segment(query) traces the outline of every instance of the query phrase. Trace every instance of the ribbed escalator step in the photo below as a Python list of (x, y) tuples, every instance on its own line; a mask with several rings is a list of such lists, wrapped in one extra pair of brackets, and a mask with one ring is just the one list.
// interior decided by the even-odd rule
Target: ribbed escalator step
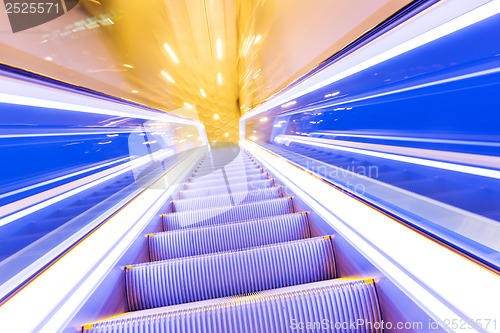
[(257, 167), (256, 163), (252, 161), (246, 161), (242, 162), (226, 164), (213, 164), (208, 163), (200, 165), (199, 167), (195, 169), (195, 172), (205, 171), (216, 170), (223, 168), (226, 170), (231, 171), (240, 170), (244, 168), (253, 167)]
[(250, 156), (242, 154), (238, 154), (240, 155), (234, 159), (234, 155), (230, 156), (228, 157), (230, 158), (226, 158), (220, 155), (213, 159), (209, 157), (204, 160), (203, 163), (218, 164), (239, 163), (243, 161), (250, 161), (252, 160)]
[(248, 176), (253, 176), (258, 175), (263, 173), (262, 169), (256, 167), (251, 169), (245, 170), (239, 170), (228, 172), (224, 170), (220, 170), (220, 169), (213, 172), (201, 175), (195, 174), (188, 179), (190, 181), (198, 180), (201, 181), (211, 181), (215, 179), (224, 179), (224, 175), (223, 171), (225, 172), (225, 178), (240, 178)]
[(173, 210), (176, 212), (190, 211), (215, 207), (237, 205), (246, 203), (255, 202), (271, 199), (282, 197), (283, 193), (281, 187), (273, 187), (252, 191), (238, 192), (226, 195), (212, 196), (202, 198), (186, 199), (173, 201)]
[(238, 184), (234, 184), (231, 182), (230, 186), (224, 185), (225, 186), (208, 187), (200, 189), (184, 190), (179, 192), (179, 199), (185, 199), (201, 197), (216, 195), (222, 195), (232, 193), (261, 189), (266, 188), (273, 187), (274, 183), (273, 179), (266, 179), (264, 180), (259, 180), (250, 182), (246, 182)]
[(218, 253), (128, 266), (126, 270), (126, 284), (129, 307), (132, 311), (192, 302), (222, 297), (251, 293), (271, 289), (331, 279), (335, 278), (335, 269), (332, 243), (330, 237), (319, 237), (265, 246), (239, 251)]
[(291, 196), (286, 198), (280, 198), (245, 204), (234, 206), (225, 206), (193, 211), (179, 212), (167, 214), (163, 215), (163, 225), (165, 231), (172, 230), (229, 223), (239, 221), (244, 221), (266, 217), (293, 213), (294, 209)]
[(212, 166), (205, 166), (198, 168), (194, 171), (194, 175), (200, 174), (201, 173), (205, 174), (217, 171), (223, 169), (227, 173), (234, 173), (239, 171), (250, 170), (258, 169), (260, 167), (254, 163), (246, 163), (244, 164), (237, 165), (231, 166), (222, 166), (218, 167)]
[(225, 172), (233, 172), (249, 168), (258, 168), (258, 166), (255, 162), (251, 161), (247, 161), (249, 162), (240, 163), (225, 165), (224, 164), (220, 165), (212, 165), (208, 164), (204, 165), (200, 165), (199, 167), (194, 170), (196, 172), (210, 170), (216, 170), (223, 169), (227, 171)]
[[(382, 333), (381, 315), (375, 285), (371, 279), (337, 279), (265, 291), (246, 296), (231, 297), (128, 313), (99, 322), (83, 326), (83, 333), (142, 332), (156, 332), (171, 333), (175, 332), (196, 333), (208, 333), (274, 332), (287, 333), (309, 331), (315, 332), (372, 333)], [(319, 329), (306, 329), (306, 323), (324, 323), (328, 324)], [(359, 323), (352, 327), (350, 323)]]
[[(226, 180), (222, 178), (218, 179), (204, 181), (202, 178), (194, 180), (191, 182), (185, 184), (185, 189), (194, 189), (208, 187), (217, 186), (221, 186), (226, 185)], [(258, 180), (262, 180), (268, 178), (267, 174), (261, 173), (257, 175), (249, 175), (241, 177), (236, 178), (232, 178), (227, 182), (230, 184), (236, 184)]]
[(164, 260), (220, 252), (243, 249), (271, 244), (297, 240), (310, 237), (308, 218), (307, 214), (303, 212), (272, 217), (263, 219), (231, 224), (170, 231), (153, 234), (148, 236), (150, 256), (153, 261)]

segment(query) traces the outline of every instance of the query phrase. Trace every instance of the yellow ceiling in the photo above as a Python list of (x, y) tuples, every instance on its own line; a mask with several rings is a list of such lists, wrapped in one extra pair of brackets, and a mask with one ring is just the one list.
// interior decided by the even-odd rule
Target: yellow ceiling
[[(93, 16), (113, 14), (113, 26), (108, 29), (110, 48), (115, 51), (115, 55), (126, 70), (126, 75), (133, 88), (127, 97), (142, 103), (168, 111), (183, 112), (179, 108), (191, 108), (196, 111), (200, 119), (205, 125), (209, 141), (236, 141), (238, 136), (237, 71), (235, 4), (230, 0), (172, 0), (154, 1), (154, 6), (149, 2), (130, 0), (103, 0), (99, 3), (95, 1), (88, 1), (81, 3)], [(219, 56), (218, 39), (220, 39), (221, 59)], [(222, 83), (218, 83), (218, 73), (221, 73)], [(200, 89), (206, 94), (205, 98)]]
[[(204, 123), (210, 141), (237, 141), (239, 111), (238, 107), (236, 5), (234, 0), (80, 0), (79, 5), (61, 17), (36, 27), (17, 33), (0, 33), (0, 62), (19, 67), (68, 82), (127, 99), (168, 112), (195, 114)], [(8, 19), (4, 11), (0, 11), (0, 31), (9, 32)], [(164, 44), (169, 46), (178, 62), (174, 61)], [(217, 39), (220, 39), (221, 57), (218, 57)], [(218, 83), (219, 72), (223, 82)]]
[(342, 1), (324, 0), (237, 0), (237, 30), (239, 34), (238, 65), (241, 112), (246, 113), (278, 92), (365, 33), (400, 9), (408, 4), (412, 0), (379, 0), (375, 1), (357, 0)]
[[(7, 33), (10, 29), (5, 11), (0, 11), (0, 31), (7, 32), (0, 35), (0, 62), (22, 68), (78, 85), (130, 100), (165, 111), (197, 117), (204, 123), (210, 141), (222, 141), (237, 142), (239, 113), (247, 112), (311, 69), (406, 4), (411, 0), (382, 0), (369, 3), (363, 0), (342, 1), (318, 0), (81, 0), (78, 6), (56, 19), (31, 29), (16, 33)], [(221, 58), (218, 54), (218, 39), (221, 46)], [(218, 83), (219, 72), (223, 82)]]

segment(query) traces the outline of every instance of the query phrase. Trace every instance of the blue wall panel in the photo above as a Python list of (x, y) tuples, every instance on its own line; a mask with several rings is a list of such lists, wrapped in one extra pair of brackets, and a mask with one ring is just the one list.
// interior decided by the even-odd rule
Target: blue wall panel
[[(14, 75), (17, 81), (1, 76), (2, 82), (13, 82), (12, 87), (20, 84), (26, 91), (12, 92), (13, 88), (4, 85), (7, 92), (16, 94), (16, 102), (0, 100), (0, 272), (0, 301), (18, 286), (29, 279), (75, 241), (97, 226), (186, 155), (190, 149), (201, 144), (200, 138), (206, 134), (199, 132), (197, 122), (170, 116), (157, 110), (139, 107), (134, 104), (87, 94), (90, 108), (86, 109), (85, 98), (75, 89), (54, 90), (55, 85), (45, 86), (34, 80), (24, 81), (22, 75)], [(75, 110), (61, 108), (59, 104), (51, 109), (51, 95), (47, 94), (48, 101), (41, 100), (39, 90), (46, 88), (64, 96), (74, 96)], [(39, 93), (34, 99), (29, 97), (31, 88)], [(61, 249), (52, 254), (53, 249), (58, 248), (62, 245)], [(0, 93), (5, 93), (0, 87)]]
[[(498, 244), (492, 241), (492, 235), (500, 235), (500, 176), (500, 126), (500, 114), (498, 104), (500, 89), (500, 15), (496, 14), (338, 80), (269, 109), (249, 116), (242, 122), (245, 138), (256, 142), (306, 168), (318, 173), (336, 185), (462, 251), (498, 269), (500, 265)], [(324, 79), (314, 81), (317, 74), (347, 57), (333, 58), (306, 77), (310, 86)], [(342, 177), (342, 171), (348, 171), (355, 176), (371, 168), (377, 171), (361, 181), (355, 178)], [(370, 49), (372, 44), (365, 44), (364, 48)]]

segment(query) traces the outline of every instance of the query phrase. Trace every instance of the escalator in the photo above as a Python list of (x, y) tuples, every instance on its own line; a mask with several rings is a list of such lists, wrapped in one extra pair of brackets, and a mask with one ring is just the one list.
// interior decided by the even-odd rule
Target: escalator
[(174, 198), (171, 211), (162, 217), (163, 232), (148, 235), (150, 262), (127, 266), (124, 271), (127, 301), (130, 312), (83, 326), (83, 332), (287, 332), (308, 329), (332, 332), (381, 332), (381, 316), (374, 281), (370, 279), (348, 278), (337, 279), (333, 239), (329, 236), (312, 237), (309, 222), (309, 212), (295, 210), (293, 197), (288, 196), (251, 156), (241, 150), (239, 158), (227, 165), (213, 160), (213, 153), (205, 157)]

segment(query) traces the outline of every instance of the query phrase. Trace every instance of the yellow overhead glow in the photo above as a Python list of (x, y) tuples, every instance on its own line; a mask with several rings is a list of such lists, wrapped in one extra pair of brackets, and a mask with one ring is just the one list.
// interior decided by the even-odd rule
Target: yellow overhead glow
[[(238, 70), (238, 57), (241, 53), (241, 43), (246, 40), (245, 49), (252, 36), (259, 34), (267, 37), (255, 46), (260, 47), (269, 41), (269, 33), (265, 27), (256, 26), (242, 38), (238, 32), (235, 18), (240, 9), (237, 1), (193, 1), (165, 0), (147, 4), (143, 1), (109, 0), (105, 6), (91, 6), (97, 2), (80, 1), (86, 12), (81, 15), (97, 18), (96, 22), (79, 27), (78, 18), (72, 20), (68, 15), (67, 30), (73, 34), (81, 33), (81, 29), (91, 29), (95, 34), (89, 37), (88, 44), (93, 44), (90, 49), (73, 48), (57, 49), (57, 42), (61, 37), (55, 31), (37, 37), (42, 46), (36, 54), (44, 64), (60, 62), (64, 58), (70, 58), (84, 55), (88, 61), (80, 68), (71, 68), (81, 72), (76, 81), (68, 71), (57, 71), (58, 66), (43, 68), (42, 64), (32, 62), (30, 70), (42, 72), (54, 77), (125, 98), (166, 112), (202, 122), (207, 132), (200, 140), (237, 142), (239, 135), (233, 128), (237, 128), (239, 116), (244, 112), (238, 106), (240, 74)], [(10, 58), (17, 54), (14, 49), (4, 56), (0, 45), (0, 56)], [(252, 68), (250, 79), (262, 65), (256, 62), (256, 68)], [(22, 61), (10, 63), (22, 67)], [(261, 79), (260, 74), (258, 79), (250, 82), (257, 84)], [(196, 133), (191, 139), (198, 144)], [(101, 74), (97, 83), (95, 76)], [(251, 105), (251, 101), (240, 103)], [(115, 24), (107, 21), (108, 16)], [(216, 112), (219, 119), (213, 119)], [(193, 107), (185, 106), (185, 102)]]
[(229, 135), (229, 133), (225, 133), (225, 137), (228, 137)]
[(167, 51), (171, 57), (174, 61), (175, 63), (179, 63), (179, 61), (177, 57), (176, 56), (173, 51), (167, 43), (164, 43), (164, 46)]
[(261, 35), (257, 35), (255, 38), (253, 45), (254, 44), (255, 45), (256, 44), (261, 40), (262, 36)]
[(214, 114), (214, 119), (217, 120), (219, 119), (219, 115), (218, 114)]
[(186, 102), (184, 104), (187, 108), (192, 109), (193, 107), (193, 106)]
[(217, 55), (219, 59), (222, 59), (222, 42), (220, 38), (218, 38), (217, 41)]
[(246, 56), (253, 42), (254, 42), (255, 36), (253, 36), (247, 43), (247, 45), (244, 52), (244, 56)]
[(169, 80), (170, 82), (175, 83), (175, 82), (171, 76), (164, 71), (161, 71), (161, 74)]

